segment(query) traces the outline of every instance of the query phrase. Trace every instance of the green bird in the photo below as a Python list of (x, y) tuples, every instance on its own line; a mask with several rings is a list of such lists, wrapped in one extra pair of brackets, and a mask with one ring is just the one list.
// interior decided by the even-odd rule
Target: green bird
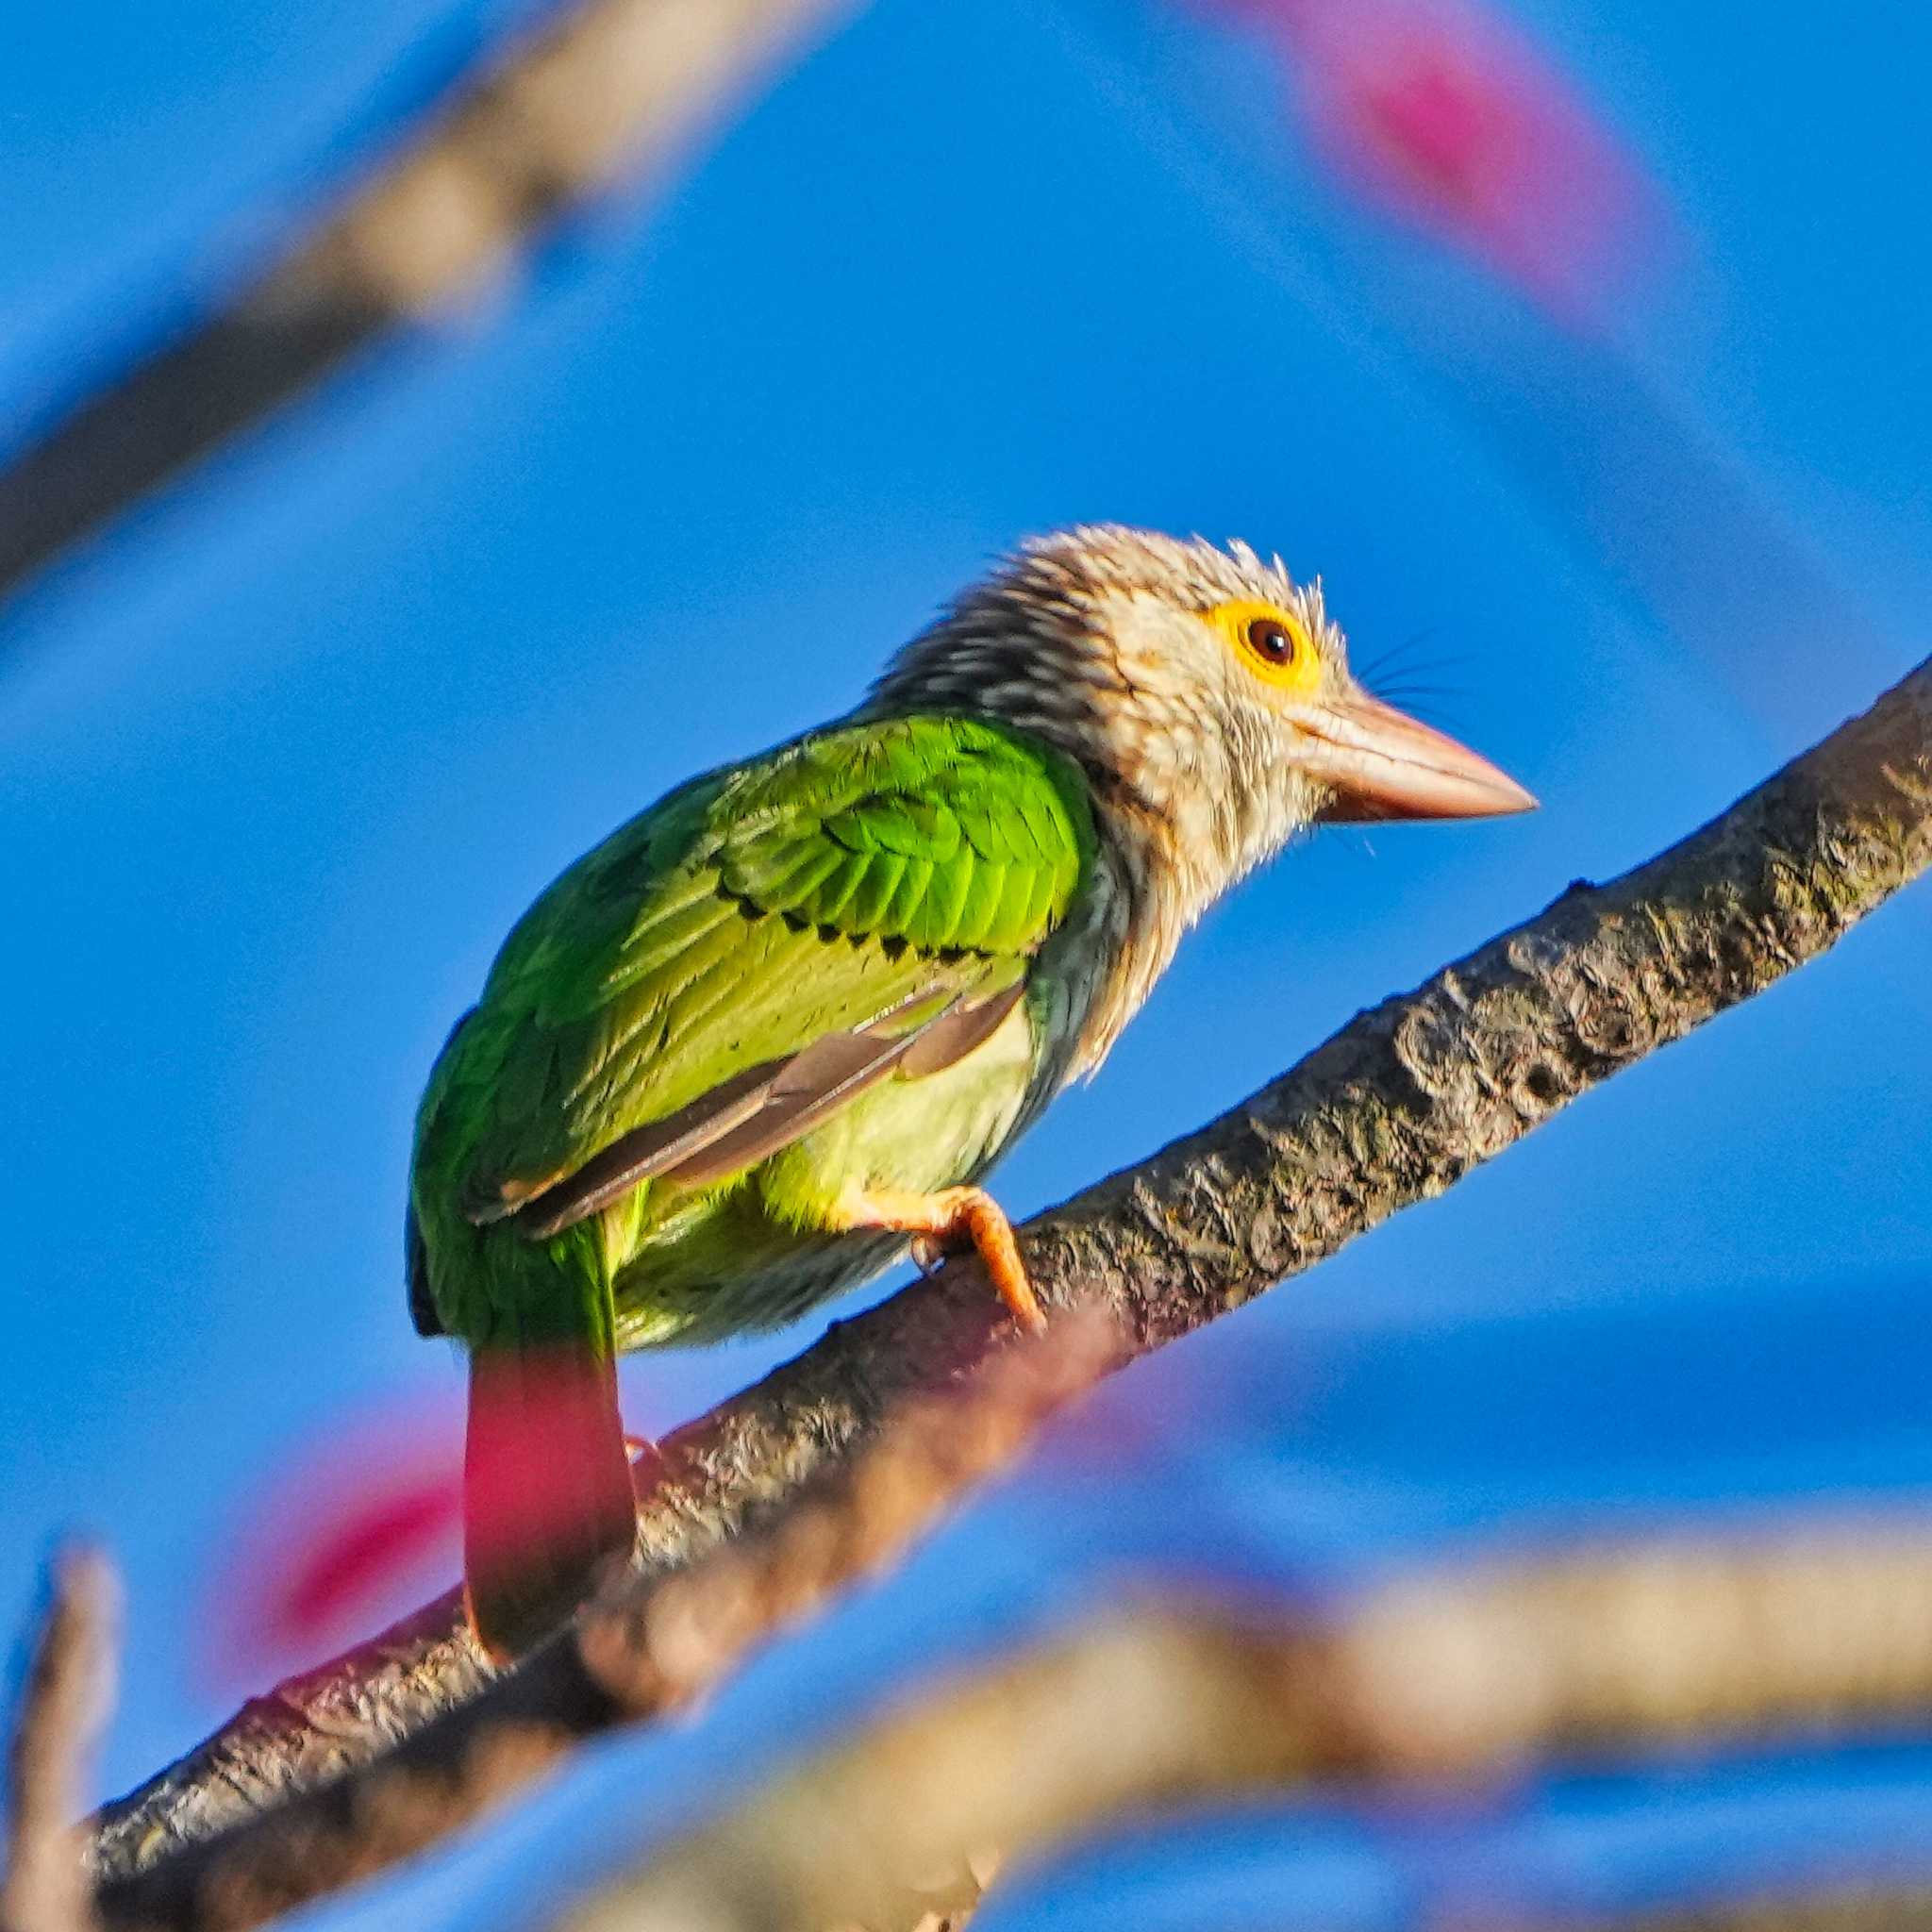
[(435, 1065), (419, 1112), (410, 1193), (408, 1298), (419, 1331), (458, 1338), (472, 1363), (465, 1473), (465, 1568), (472, 1623), (488, 1651), (508, 1657), (554, 1629), (633, 1545), (636, 1500), (613, 1371), (618, 1351), (717, 1339), (783, 1324), (891, 1265), (908, 1243), (971, 1242), (1019, 1323), (1042, 1321), (1005, 1216), (976, 1183), (1066, 1084), (1097, 1069), (1199, 915), (1233, 884), (1315, 821), (1475, 817), (1531, 808), (1531, 795), (1476, 754), (1372, 697), (1354, 680), (1321, 591), (1248, 549), (1102, 525), (1033, 540), (962, 594), (892, 659), (863, 704), (843, 718), (676, 788), (568, 869), (519, 921)]

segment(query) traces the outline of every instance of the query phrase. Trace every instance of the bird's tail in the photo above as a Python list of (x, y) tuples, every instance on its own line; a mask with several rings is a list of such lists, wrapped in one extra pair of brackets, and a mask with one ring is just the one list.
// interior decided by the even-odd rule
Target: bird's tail
[(592, 1592), (608, 1565), (632, 1552), (637, 1519), (633, 1481), (618, 1405), (608, 1288), (597, 1281), (577, 1333), (558, 1336), (554, 1302), (540, 1337), (500, 1337), (472, 1352), (464, 1484), (464, 1558), (467, 1608), (477, 1638), (497, 1661), (511, 1659), (551, 1633)]

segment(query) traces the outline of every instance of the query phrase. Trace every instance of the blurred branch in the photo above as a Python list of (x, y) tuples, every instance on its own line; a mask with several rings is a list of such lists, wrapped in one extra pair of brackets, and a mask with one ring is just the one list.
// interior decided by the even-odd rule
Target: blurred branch
[[(1209, 1125), (1027, 1225), (1022, 1245), (1048, 1307), (1104, 1309), (1118, 1326), (1124, 1355), (1145, 1352), (1212, 1321), (1505, 1149), (1591, 1087), (1812, 959), (1932, 861), (1932, 659), (1874, 707), (1663, 856), (1599, 889), (1578, 884), (1536, 918), (1355, 1020), (1292, 1070)], [(645, 1574), (630, 1586), (646, 1602), (659, 1578), (756, 1523), (770, 1523), (905, 1404), (959, 1385), (1002, 1346), (1008, 1333), (975, 1264), (961, 1261), (828, 1333), (805, 1354), (666, 1441), (663, 1479), (640, 1512)], [(381, 1753), (448, 1708), (477, 1696), (485, 1674), (450, 1596), (355, 1651), (248, 1707), (192, 1754), (102, 1814), (93, 1850), (116, 1918), (185, 1925), (244, 1923), (208, 1914), (195, 1890), (223, 1854), (181, 1851)], [(545, 1706), (561, 1646), (487, 1694), (534, 1729), (579, 1722)]]
[[(1932, 1932), (1932, 1888), (1879, 1882), (1859, 1885), (1827, 1885), (1822, 1889), (1800, 1889), (1795, 1895), (1759, 1895), (1712, 1901), (1693, 1907), (1593, 1918), (1585, 1924), (1568, 1920), (1563, 1932)], [(1497, 1919), (1463, 1927), (1461, 1932), (1530, 1932), (1522, 1921)]]
[(752, 1646), (808, 1614), (837, 1590), (895, 1557), (962, 1491), (1011, 1461), (1044, 1422), (1120, 1356), (1120, 1342), (1104, 1316), (1065, 1318), (1047, 1338), (1016, 1345), (964, 1390), (930, 1392), (901, 1404), (875, 1440), (852, 1459), (824, 1471), (786, 1510), (681, 1571), (635, 1580), (584, 1614), (575, 1630), (384, 1757), (204, 1844), (192, 1845), (102, 1892), (109, 1924), (237, 1927), (254, 1925), (379, 1870), (455, 1830), (592, 1735), (682, 1706), (717, 1680)]
[(314, 225), (222, 308), (55, 420), (0, 470), (0, 600), (69, 547), (101, 529), (141, 496), (318, 381), (371, 340), (402, 324), (434, 320), (503, 269), (569, 208), (626, 175), (668, 169), (724, 102), (853, 0), (582, 0), (485, 72), (468, 72), (410, 141), (320, 210)]
[(112, 1705), (118, 1624), (118, 1584), (107, 1557), (90, 1548), (75, 1548), (58, 1557), (49, 1579), (49, 1599), (24, 1674), (8, 1763), (6, 1871), (0, 1881), (0, 1932), (89, 1932), (95, 1924), (83, 1858), (82, 1815), (87, 1760)]
[[(1797, 1727), (1813, 1736), (1924, 1724), (1932, 1705), (1932, 1523), (1815, 1528), (1723, 1548), (1667, 1541), (1407, 1577), (1333, 1621), (1291, 1615), (1266, 1622), (1187, 1603), (1144, 1607), (929, 1692), (849, 1742), (807, 1760), (720, 1820), (654, 1852), (637, 1874), (561, 1922), (571, 1931), (829, 1932), (834, 1926), (908, 1932), (938, 1907), (955, 1921), (991, 1856), (1003, 1869), (1134, 1818), (1236, 1797), (1279, 1797), (1316, 1785), (1487, 1784), (1556, 1754), (1596, 1757), (1695, 1733), (1703, 1750)], [(1424, 1923), (1446, 1922), (1424, 1901)]]

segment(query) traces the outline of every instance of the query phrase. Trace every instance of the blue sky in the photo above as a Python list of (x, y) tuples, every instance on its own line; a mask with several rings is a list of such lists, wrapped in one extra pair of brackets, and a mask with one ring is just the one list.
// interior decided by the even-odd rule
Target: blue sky
[[(1932, 23), (1874, 6), (1820, 36), (1810, 10), (1640, 1), (1522, 9), (1660, 171), (1687, 245), (1634, 350), (1875, 613), (1857, 648), (1797, 614), (1764, 652), (1768, 691), (1667, 630), (1510, 468), (1483, 426), (1500, 379), (1431, 328), (1427, 260), (1305, 195), (1291, 121), (1215, 127), (1222, 53), (1177, 45), (1133, 5), (879, 2), (747, 115), (668, 196), (613, 199), (441, 334), (391, 344), (0, 617), (0, 869), (14, 942), (2, 952), (8, 1348), (0, 1353), (0, 1619), (25, 1614), (46, 1541), (70, 1524), (100, 1530), (129, 1571), (129, 1690), (102, 1773), (118, 1789), (194, 1740), (234, 1699), (188, 1666), (211, 1575), (255, 1487), (367, 1403), (451, 1395), (458, 1365), (408, 1329), (397, 1252), (410, 1111), (427, 1064), (512, 918), (561, 864), (677, 778), (838, 711), (942, 595), (1026, 530), (1099, 516), (1249, 539), (1316, 573), (1363, 657), (1422, 635), (1450, 691), (1435, 711), (1540, 792), (1533, 821), (1324, 835), (1246, 888), (1198, 933), (1097, 1084), (1068, 1096), (1003, 1171), (1002, 1198), (1024, 1212), (1199, 1123), (1370, 1004), (1541, 907), (1574, 878), (1615, 873), (1701, 821), (1923, 655), (1932, 244), (1910, 199), (1932, 161), (1919, 94)], [(1204, 1362), (1284, 1361), (1343, 1331), (1422, 1353), (1414, 1377), (1368, 1383), (1369, 1429), (1294, 1450), (1342, 1481), (1374, 1433), (1458, 1426), (1426, 1353), (1483, 1311), (1715, 1308), (1718, 1326), (1771, 1310), (1878, 1307), (1932, 1264), (1928, 909), (1898, 905), (1798, 979), (1619, 1081), (1464, 1185), (1124, 1387), (1155, 1414), (1174, 1411)], [(28, 10), (0, 29), (0, 428), (245, 254), (329, 160), (516, 8), (344, 0), (327, 9), (197, 4)], [(648, 1426), (686, 1415), (804, 1341), (799, 1335), (627, 1368), (633, 1411)], [(1624, 1378), (1620, 1414), (1658, 1440), (1653, 1474), (1701, 1456), (1675, 1400)], [(1823, 1348), (1825, 1407), (1856, 1419), (1871, 1357)], [(996, 1572), (1034, 1551), (1002, 1516), (969, 1545)], [(1512, 1387), (1510, 1350), (1475, 1351), (1477, 1389)]]

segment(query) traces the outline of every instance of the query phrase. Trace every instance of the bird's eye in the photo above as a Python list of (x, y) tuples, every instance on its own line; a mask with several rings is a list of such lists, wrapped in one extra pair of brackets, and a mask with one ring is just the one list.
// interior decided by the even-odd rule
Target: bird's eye
[(1282, 620), (1270, 616), (1257, 616), (1246, 626), (1246, 641), (1257, 655), (1271, 664), (1287, 665), (1294, 658), (1297, 641)]
[(1323, 656), (1303, 622), (1292, 609), (1262, 600), (1233, 600), (1208, 610), (1207, 617), (1245, 669), (1269, 688), (1294, 697), (1304, 697), (1319, 686), (1324, 675)]

